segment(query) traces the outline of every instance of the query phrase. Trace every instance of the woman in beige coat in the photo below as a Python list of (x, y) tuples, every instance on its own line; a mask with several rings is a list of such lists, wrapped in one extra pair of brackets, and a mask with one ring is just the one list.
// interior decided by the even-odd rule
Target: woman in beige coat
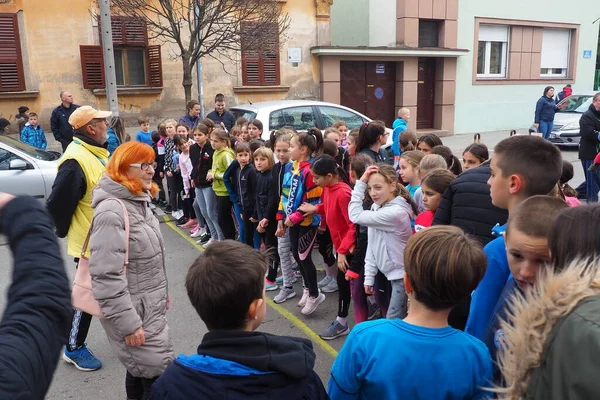
[[(92, 205), (95, 209), (90, 242), (90, 269), (94, 297), (99, 303), (105, 317), (101, 322), (113, 349), (126, 369), (126, 390), (128, 399), (147, 399), (153, 382), (159, 377), (174, 358), (167, 322), (166, 313), (169, 305), (164, 257), (164, 245), (158, 222), (149, 207), (151, 197), (158, 189), (152, 180), (153, 172), (154, 150), (147, 145), (137, 142), (130, 142), (122, 145), (115, 151), (107, 166), (106, 172), (93, 192)], [(128, 213), (130, 228), (129, 240), (127, 244), (123, 209), (115, 198), (121, 200), (125, 205)], [(127, 245), (129, 249), (129, 264), (123, 273)]]

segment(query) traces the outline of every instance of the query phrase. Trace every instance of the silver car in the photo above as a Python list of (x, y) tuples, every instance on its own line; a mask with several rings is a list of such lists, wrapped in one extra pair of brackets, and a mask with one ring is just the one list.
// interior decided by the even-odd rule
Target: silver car
[[(291, 126), (297, 131), (305, 131), (309, 128), (316, 127), (322, 130), (333, 125), (333, 123), (339, 120), (345, 121), (349, 129), (359, 128), (365, 121), (370, 123), (371, 119), (347, 107), (331, 103), (317, 101), (295, 100), (281, 100), (234, 106), (229, 109), (237, 118), (242, 117), (249, 119), (259, 119), (263, 124), (263, 130), (262, 139), (268, 140), (271, 131), (279, 129), (285, 126)], [(391, 129), (386, 128), (388, 134), (388, 145), (392, 140)]]
[(39, 199), (44, 202), (50, 194), (57, 173), (58, 161), (61, 155), (60, 153), (41, 150), (21, 142), (8, 136), (0, 136), (0, 192), (4, 192), (16, 195), (29, 195)]
[(548, 139), (557, 146), (572, 147), (579, 147), (580, 135), (579, 121), (583, 113), (589, 109), (594, 93), (587, 93), (585, 94), (574, 94), (561, 101), (559, 105), (567, 104), (564, 109), (557, 112), (555, 116), (553, 129)]

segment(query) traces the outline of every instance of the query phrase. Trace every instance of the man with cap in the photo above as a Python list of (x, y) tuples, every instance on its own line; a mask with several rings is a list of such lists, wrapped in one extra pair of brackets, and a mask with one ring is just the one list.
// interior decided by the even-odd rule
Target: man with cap
[[(92, 192), (105, 170), (109, 154), (106, 145), (108, 136), (106, 119), (112, 112), (96, 110), (90, 106), (83, 106), (76, 109), (67, 120), (74, 129), (73, 141), (67, 146), (59, 162), (58, 171), (51, 193), (47, 201), (47, 208), (54, 220), (57, 235), (62, 238), (68, 236), (68, 254), (74, 258), (77, 266), (84, 241), (90, 227), (93, 215), (92, 203)], [(63, 354), (63, 360), (75, 365), (78, 370), (91, 371), (99, 369), (102, 364), (87, 347), (85, 343), (92, 316), (80, 310), (74, 310), (68, 343)]]

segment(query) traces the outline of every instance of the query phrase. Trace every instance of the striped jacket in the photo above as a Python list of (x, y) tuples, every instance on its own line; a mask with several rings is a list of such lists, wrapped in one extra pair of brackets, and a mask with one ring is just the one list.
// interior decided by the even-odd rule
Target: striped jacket
[(313, 205), (317, 205), (321, 202), (322, 188), (315, 184), (310, 168), (312, 163), (313, 160), (300, 162), (296, 161), (286, 164), (284, 173), (281, 198), (277, 215), (277, 220), (284, 220), (289, 216), (294, 225), (309, 226), (319, 226), (322, 217), (317, 214), (305, 217), (304, 213), (297, 210), (300, 205), (306, 202)]

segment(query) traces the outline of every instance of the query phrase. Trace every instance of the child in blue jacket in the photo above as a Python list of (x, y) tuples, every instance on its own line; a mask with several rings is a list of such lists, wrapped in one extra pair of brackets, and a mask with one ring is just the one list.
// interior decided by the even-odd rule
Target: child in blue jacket
[(25, 143), (42, 150), (45, 150), (47, 146), (47, 142), (46, 137), (44, 131), (42, 127), (38, 125), (38, 114), (31, 112), (28, 120), (20, 134), (20, 140)]

